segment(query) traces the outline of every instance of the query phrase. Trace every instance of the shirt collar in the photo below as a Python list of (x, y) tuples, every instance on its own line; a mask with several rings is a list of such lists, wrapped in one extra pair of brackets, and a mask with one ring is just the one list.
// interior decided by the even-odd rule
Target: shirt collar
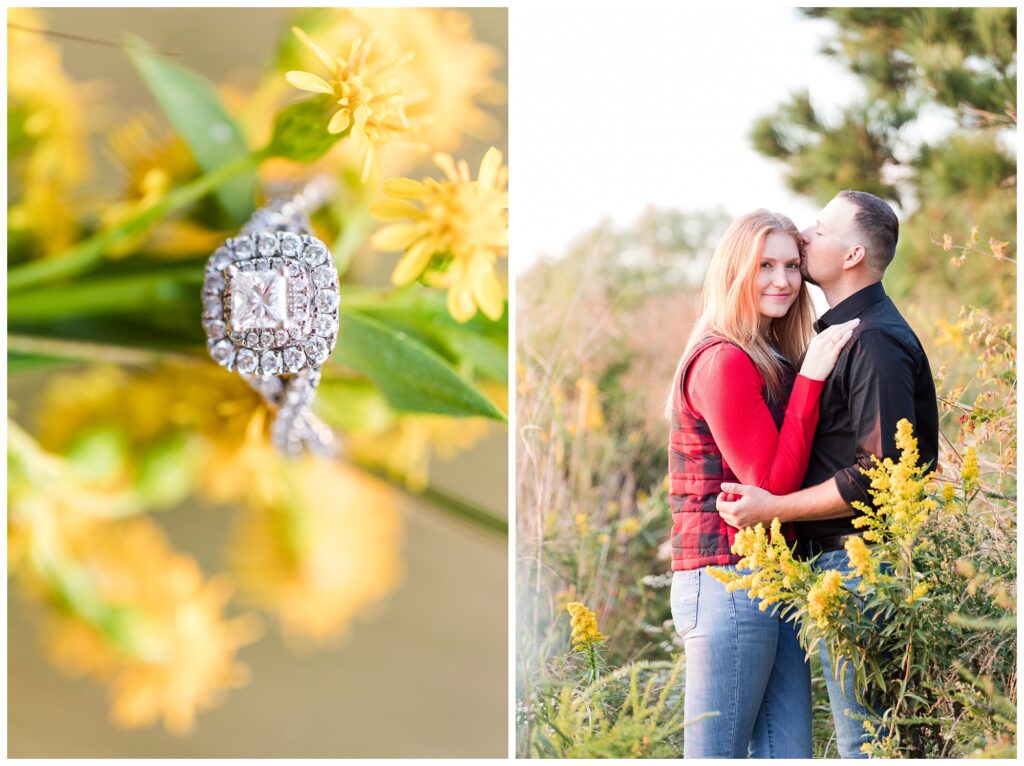
[(852, 294), (825, 313), (819, 318), (815, 325), (816, 332), (820, 332), (827, 327), (851, 320), (859, 316), (867, 309), (887, 297), (887, 296), (880, 280)]

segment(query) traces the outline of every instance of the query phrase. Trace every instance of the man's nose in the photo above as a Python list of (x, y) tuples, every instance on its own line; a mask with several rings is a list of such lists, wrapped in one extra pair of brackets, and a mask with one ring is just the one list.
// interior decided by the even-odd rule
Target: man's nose
[(810, 239), (809, 235), (806, 230), (800, 233), (800, 237), (805, 245), (810, 244)]

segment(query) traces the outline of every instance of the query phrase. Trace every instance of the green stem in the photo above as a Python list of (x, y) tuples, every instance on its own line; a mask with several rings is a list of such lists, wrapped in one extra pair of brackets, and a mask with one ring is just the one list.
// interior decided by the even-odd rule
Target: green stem
[(70, 283), (21, 292), (10, 296), (8, 302), (8, 322), (15, 324), (21, 321), (46, 319), (93, 314), (119, 314), (151, 309), (170, 303), (180, 303), (190, 282), (193, 289), (186, 295), (198, 293), (202, 273), (195, 267), (164, 269), (155, 272), (103, 278), (77, 280)]
[(137, 366), (147, 366), (161, 362), (173, 361), (179, 363), (206, 363), (203, 355), (134, 347), (16, 334), (8, 335), (8, 351), (67, 360), (97, 362)]
[(470, 524), (484, 531), (504, 537), (508, 536), (508, 525), (506, 520), (488, 511), (432, 487), (428, 487), (421, 492), (416, 493), (395, 482), (386, 472), (372, 466), (357, 462), (359, 468), (404, 490), (410, 497), (428, 500), (434, 508), (448, 515)]
[(36, 261), (11, 269), (8, 273), (8, 294), (33, 286), (84, 272), (101, 262), (110, 247), (127, 238), (146, 229), (149, 225), (166, 215), (198, 200), (228, 180), (258, 166), (266, 152), (256, 152), (225, 163), (212, 171), (172, 190), (158, 202), (137, 214), (116, 228), (100, 232), (79, 243), (55, 257)]

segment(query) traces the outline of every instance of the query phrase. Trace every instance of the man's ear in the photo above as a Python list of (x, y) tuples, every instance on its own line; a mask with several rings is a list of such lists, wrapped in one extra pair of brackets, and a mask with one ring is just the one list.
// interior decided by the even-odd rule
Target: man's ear
[(858, 245), (850, 248), (843, 257), (842, 267), (844, 270), (853, 268), (866, 260), (866, 252), (863, 246)]

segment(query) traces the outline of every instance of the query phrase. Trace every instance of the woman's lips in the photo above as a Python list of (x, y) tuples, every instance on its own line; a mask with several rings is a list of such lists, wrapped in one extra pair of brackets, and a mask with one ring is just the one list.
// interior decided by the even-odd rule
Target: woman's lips
[(791, 297), (793, 294), (765, 294), (765, 297), (770, 298), (776, 300), (785, 300)]

